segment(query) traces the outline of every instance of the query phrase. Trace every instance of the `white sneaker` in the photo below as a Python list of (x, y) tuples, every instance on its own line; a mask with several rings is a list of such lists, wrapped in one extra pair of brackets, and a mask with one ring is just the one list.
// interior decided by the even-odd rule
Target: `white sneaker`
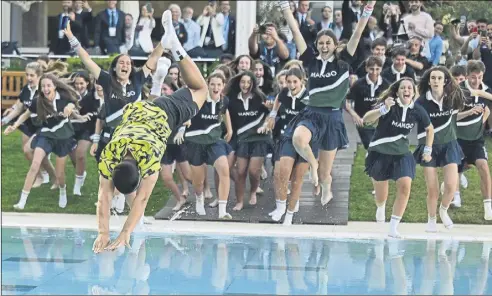
[(14, 209), (19, 210), (23, 210), (25, 206), (26, 202), (24, 202), (20, 201), (12, 207), (14, 207)]
[(59, 207), (61, 208), (65, 208), (67, 204), (66, 186), (65, 184), (65, 188), (60, 188), (59, 191)]
[(446, 229), (452, 229), (453, 227), (453, 223), (451, 219), (448, 214), (447, 210), (444, 210), (441, 206), (439, 209), (439, 215), (443, 224), (444, 225)]
[(201, 216), (206, 215), (206, 212), (204, 206), (204, 197), (202, 196), (200, 197), (196, 197), (196, 205), (195, 210), (196, 208), (196, 213)]
[(427, 223), (426, 230), (426, 232), (429, 232), (433, 233), (437, 232), (437, 219), (432, 219), (434, 220), (429, 219)]

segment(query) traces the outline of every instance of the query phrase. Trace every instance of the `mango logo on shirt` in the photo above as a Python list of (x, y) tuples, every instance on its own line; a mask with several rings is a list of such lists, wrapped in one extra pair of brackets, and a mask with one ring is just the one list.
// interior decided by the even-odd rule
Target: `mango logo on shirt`
[(257, 116), (257, 115), (259, 111), (248, 111), (246, 112), (241, 112), (237, 114), (240, 116)]
[(214, 115), (202, 114), (201, 117), (202, 119), (217, 120), (219, 115)]
[(330, 71), (332, 72), (328, 72), (324, 74), (313, 72), (311, 73), (310, 77), (313, 78), (329, 78), (337, 75), (337, 72), (335, 71)]
[(392, 122), (392, 126), (394, 126), (398, 128), (409, 129), (409, 130), (413, 128), (414, 127), (414, 123), (410, 123), (398, 122), (393, 120)]
[(449, 111), (444, 111), (435, 113), (431, 113), (428, 115), (432, 118), (439, 117), (450, 116), (452, 114), (453, 110), (447, 110)]
[(377, 98), (375, 97), (365, 97), (364, 100), (366, 102), (372, 102), (377, 100)]

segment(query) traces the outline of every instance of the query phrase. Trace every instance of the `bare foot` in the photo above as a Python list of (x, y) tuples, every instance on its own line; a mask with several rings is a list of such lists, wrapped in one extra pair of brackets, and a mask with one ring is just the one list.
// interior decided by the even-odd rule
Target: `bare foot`
[(252, 193), (254, 194), (251, 194), (249, 202), (249, 204), (254, 206), (255, 205), (257, 204), (257, 198), (256, 193)]
[(238, 211), (242, 210), (243, 206), (243, 203), (236, 203), (236, 205), (233, 209), (233, 211)]
[(176, 206), (171, 210), (176, 211), (177, 211), (181, 209), (184, 204), (186, 203), (186, 198), (185, 198), (182, 196), (178, 202), (177, 200)]

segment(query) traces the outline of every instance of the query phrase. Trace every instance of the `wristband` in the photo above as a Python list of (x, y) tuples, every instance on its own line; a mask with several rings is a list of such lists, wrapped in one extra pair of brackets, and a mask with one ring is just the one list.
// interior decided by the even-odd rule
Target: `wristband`
[(70, 45), (72, 49), (77, 50), (82, 47), (81, 46), (80, 43), (76, 37), (72, 37), (69, 41)]
[(424, 155), (429, 155), (429, 157), (432, 153), (432, 147), (426, 146), (425, 145), (423, 152)]
[(277, 114), (277, 111), (273, 110), (269, 113), (269, 117), (274, 118), (276, 118)]
[(282, 11), (285, 10), (286, 10), (290, 9), (290, 5), (289, 1), (278, 1), (279, 6)]
[(90, 138), (94, 144), (98, 144), (100, 140), (100, 135), (98, 134), (92, 134), (94, 135), (90, 136)]
[(384, 103), (379, 109), (379, 111), (382, 116), (387, 114), (388, 113), (390, 109), (388, 108), (387, 107)]
[(4, 117), (1, 121), (2, 124), (7, 124), (12, 120), (7, 117)]
[(371, 16), (374, 8), (372, 7), (374, 6), (366, 5), (361, 16), (362, 17), (366, 17), (366, 18)]
[(184, 133), (186, 129), (186, 127), (185, 126), (181, 126), (178, 130), (178, 132), (180, 132)]

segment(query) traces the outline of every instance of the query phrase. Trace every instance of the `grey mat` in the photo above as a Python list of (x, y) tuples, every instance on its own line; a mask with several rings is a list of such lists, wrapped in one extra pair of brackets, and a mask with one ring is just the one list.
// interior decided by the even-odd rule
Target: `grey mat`
[[(348, 221), (348, 204), (350, 185), (350, 177), (356, 149), (357, 137), (357, 132), (350, 118), (345, 115), (345, 121), (347, 125), (347, 132), (350, 144), (347, 149), (339, 151), (337, 154), (332, 171), (333, 182), (332, 183), (332, 189), (334, 197), (327, 205), (322, 206), (320, 202), (320, 196), (313, 196), (313, 188), (309, 180), (308, 174), (305, 176), (300, 199), (300, 205), (299, 212), (294, 215), (293, 224), (315, 224), (346, 225)], [(187, 203), (176, 219), (178, 220), (247, 222), (258, 223), (279, 223), (272, 220), (268, 215), (275, 207), (275, 198), (271, 173), (270, 161), (268, 161), (267, 170), (269, 173), (269, 178), (261, 182), (260, 186), (265, 192), (257, 195), (257, 203), (254, 207), (249, 205), (249, 181), (247, 181), (244, 208), (240, 211), (236, 212), (231, 210), (235, 205), (234, 182), (231, 182), (231, 188), (227, 207), (227, 211), (232, 215), (232, 220), (218, 220), (218, 208), (211, 208), (207, 206), (213, 199), (205, 200), (206, 216), (198, 216), (195, 211), (195, 196), (191, 192)], [(171, 197), (163, 209), (156, 214), (154, 218), (167, 220), (172, 219), (175, 213), (172, 209), (176, 203), (175, 199)], [(208, 176), (212, 191), (216, 197), (213, 177), (213, 168), (209, 167)]]

